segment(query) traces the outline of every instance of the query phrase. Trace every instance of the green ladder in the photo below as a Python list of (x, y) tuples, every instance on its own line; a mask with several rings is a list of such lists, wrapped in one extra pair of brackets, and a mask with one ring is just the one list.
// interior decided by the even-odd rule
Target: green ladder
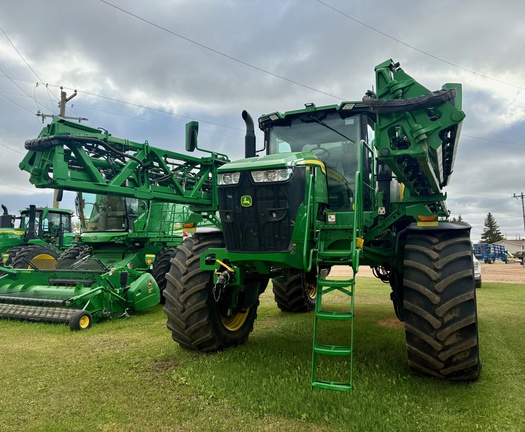
[[(363, 216), (364, 210), (362, 198), (365, 186), (373, 197), (374, 187), (369, 184), (365, 184), (359, 169), (355, 176), (355, 184), (353, 212), (347, 213), (334, 212), (331, 222), (319, 223), (316, 239), (318, 245), (316, 263), (318, 267), (336, 265), (348, 265), (351, 270), (351, 277), (341, 280), (323, 277), (318, 270), (313, 339), (311, 381), (312, 388), (316, 388), (340, 391), (353, 391), (354, 317), (354, 292), (356, 277), (358, 271), (361, 251), (364, 243), (363, 234)], [(324, 376), (318, 377), (325, 374), (325, 370), (333, 371), (334, 367), (328, 368), (318, 364), (322, 358), (335, 359), (337, 374), (336, 379), (328, 379)], [(343, 328), (341, 332), (346, 337), (346, 341), (342, 343), (334, 337), (336, 333), (337, 326), (332, 326), (332, 331), (327, 334), (323, 332), (325, 328), (320, 329), (320, 324), (325, 322), (325, 327), (329, 327), (329, 322), (336, 323)], [(329, 293), (338, 298), (337, 305), (342, 306), (342, 310), (329, 310), (323, 306), (323, 297)], [(360, 166), (365, 166), (365, 153), (370, 154), (373, 150), (362, 140), (359, 147), (359, 154)], [(338, 240), (352, 241), (348, 248), (338, 246)], [(342, 295), (344, 302), (339, 301)]]
[[(319, 276), (317, 280), (317, 288), (315, 312), (313, 338), (312, 363), (311, 382), (312, 388), (316, 388), (341, 391), (351, 391), (353, 388), (353, 335), (354, 301), (355, 271), (351, 278), (344, 280), (327, 279)], [(323, 342), (319, 340), (319, 327), (322, 322), (328, 323), (330, 321), (338, 321), (342, 323), (347, 341), (343, 344), (336, 344)], [(346, 378), (342, 378), (337, 380), (318, 379), (319, 370), (319, 361), (322, 356), (338, 357), (337, 364), (344, 369)], [(344, 296), (344, 311), (331, 311), (323, 309), (323, 296), (331, 292), (338, 295), (338, 297)], [(326, 334), (322, 337), (326, 339)]]

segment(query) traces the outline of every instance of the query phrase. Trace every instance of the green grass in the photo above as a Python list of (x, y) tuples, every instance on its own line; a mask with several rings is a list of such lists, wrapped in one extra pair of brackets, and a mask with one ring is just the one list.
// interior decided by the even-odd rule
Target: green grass
[(472, 431), (525, 431), (524, 409), (525, 391), (525, 323), (525, 285), (496, 284), (486, 283), (478, 291), (478, 310), (483, 368), (480, 379), (473, 383), (450, 383), (412, 376), (406, 365), (403, 330), (397, 325), (389, 299), (389, 287), (374, 279), (359, 278), (357, 286), (355, 333), (354, 393), (342, 393), (310, 389), (311, 342), (313, 319), (311, 314), (295, 315), (280, 312), (273, 301), (270, 288), (263, 296), (254, 331), (246, 345), (209, 355), (185, 351), (172, 341), (161, 306), (131, 318), (104, 322), (85, 332), (71, 333), (67, 326), (9, 321), (0, 321), (0, 357), (2, 364), (0, 395), (0, 431), (214, 431), (229, 430), (272, 431)]

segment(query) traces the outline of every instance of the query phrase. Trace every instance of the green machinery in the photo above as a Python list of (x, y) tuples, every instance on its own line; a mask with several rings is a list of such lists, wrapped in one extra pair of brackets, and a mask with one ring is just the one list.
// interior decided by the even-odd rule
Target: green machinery
[[(253, 328), (261, 293), (271, 278), (276, 302), (282, 310), (294, 312), (314, 311), (314, 325), (311, 387), (347, 391), (353, 388), (353, 352), (354, 288), (359, 265), (370, 266), (378, 277), (391, 286), (391, 297), (397, 317), (404, 322), (409, 368), (416, 374), (451, 380), (472, 380), (477, 378), (480, 368), (475, 290), (469, 224), (449, 222), (443, 189), (449, 182), (453, 169), (462, 121), (465, 115), (461, 109), (461, 84), (445, 84), (441, 90), (431, 92), (403, 71), (399, 65), (389, 60), (376, 67), (376, 94), (368, 92), (362, 101), (346, 101), (336, 105), (320, 107), (308, 103), (303, 109), (282, 114), (277, 112), (259, 117), (259, 127), (264, 133), (265, 155), (256, 158), (253, 122), (247, 112), (242, 113), (247, 126), (245, 159), (228, 163), (218, 168), (217, 193), (222, 233), (199, 234), (186, 239), (174, 258), (167, 279), (164, 310), (173, 339), (186, 349), (213, 351), (244, 343)], [(330, 270), (335, 265), (346, 265), (350, 275), (343, 279), (329, 276)]]
[(0, 252), (3, 264), (19, 268), (27, 268), (30, 263), (42, 268), (54, 268), (57, 259), (62, 251), (72, 246), (74, 241), (74, 237), (71, 220), (73, 212), (69, 210), (44, 207), (42, 208), (32, 205), (21, 211), (19, 216), (10, 215), (6, 207), (2, 205), (3, 213), (0, 217)]
[[(0, 278), (0, 317), (69, 323), (71, 328), (76, 330), (90, 327), (93, 320), (114, 316), (124, 316), (133, 311), (139, 311), (159, 304), (171, 258), (183, 238), (182, 221), (189, 219), (188, 207), (172, 202), (175, 183), (181, 196), (180, 202), (208, 203), (213, 184), (204, 177), (216, 177), (212, 172), (227, 160), (224, 156), (212, 154), (206, 161), (181, 159), (177, 153), (151, 148), (147, 142), (140, 144), (112, 137), (106, 132), (57, 118), (43, 130), (38, 138), (26, 142), (27, 154), (19, 166), (30, 173), (30, 180), (38, 187), (46, 187), (77, 192), (76, 206), (82, 230), (75, 245), (58, 257), (56, 268), (50, 269), (39, 268), (35, 262), (27, 263), (24, 270), (6, 267), (4, 276)], [(180, 171), (175, 181), (176, 169)]]
[[(178, 246), (165, 275), (164, 310), (173, 339), (186, 349), (212, 352), (244, 343), (253, 329), (260, 297), (271, 279), (277, 307), (288, 312), (313, 312), (314, 322), (311, 387), (345, 391), (353, 389), (353, 356), (354, 288), (359, 265), (371, 266), (377, 277), (390, 285), (394, 311), (404, 324), (409, 368), (416, 374), (451, 380), (476, 380), (480, 370), (477, 318), (469, 224), (449, 221), (443, 188), (450, 182), (464, 113), (461, 109), (461, 85), (451, 83), (432, 93), (390, 60), (376, 66), (376, 94), (369, 92), (362, 101), (348, 101), (320, 108), (310, 103), (300, 110), (261, 116), (259, 126), (264, 133), (264, 155), (256, 158), (254, 124), (248, 113), (242, 112), (246, 125), (245, 159), (229, 162), (225, 156), (213, 153), (208, 157), (196, 158), (114, 138), (105, 133), (56, 119), (40, 137), (25, 144), (30, 151), (21, 165), (35, 186), (91, 192), (95, 184), (99, 193), (188, 205), (191, 211), (189, 225), (206, 218), (219, 229), (195, 233)], [(198, 125), (194, 121), (186, 127), (186, 150), (193, 151), (197, 146)], [(332, 266), (346, 266), (350, 275), (343, 279), (330, 276)], [(342, 362), (341, 366), (329, 367), (334, 359)]]

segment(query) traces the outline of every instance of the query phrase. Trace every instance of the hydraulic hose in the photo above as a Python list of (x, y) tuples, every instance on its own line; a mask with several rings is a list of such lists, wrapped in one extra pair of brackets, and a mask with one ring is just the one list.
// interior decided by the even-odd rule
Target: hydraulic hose
[(142, 165), (142, 160), (118, 150), (106, 142), (97, 138), (81, 136), (59, 135), (52, 136), (39, 138), (25, 141), (24, 147), (28, 150), (35, 151), (44, 151), (55, 146), (61, 146), (65, 144), (79, 143), (80, 144), (97, 144), (105, 148), (116, 155), (133, 160)]
[(370, 95), (364, 95), (363, 100), (364, 104), (370, 106), (372, 111), (381, 114), (412, 111), (435, 106), (445, 102), (453, 101), (456, 96), (456, 89), (452, 88), (448, 89), (444, 89), (428, 93), (424, 95), (417, 97), (405, 99), (378, 99)]

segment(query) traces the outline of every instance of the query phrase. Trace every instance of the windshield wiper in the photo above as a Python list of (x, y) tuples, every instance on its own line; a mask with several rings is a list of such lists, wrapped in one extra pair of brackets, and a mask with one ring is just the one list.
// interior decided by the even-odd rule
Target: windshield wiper
[(346, 139), (355, 144), (355, 141), (345, 135), (334, 128), (330, 126), (323, 121), (318, 119), (311, 115), (309, 117), (314, 121), (323, 126), (329, 129)]

